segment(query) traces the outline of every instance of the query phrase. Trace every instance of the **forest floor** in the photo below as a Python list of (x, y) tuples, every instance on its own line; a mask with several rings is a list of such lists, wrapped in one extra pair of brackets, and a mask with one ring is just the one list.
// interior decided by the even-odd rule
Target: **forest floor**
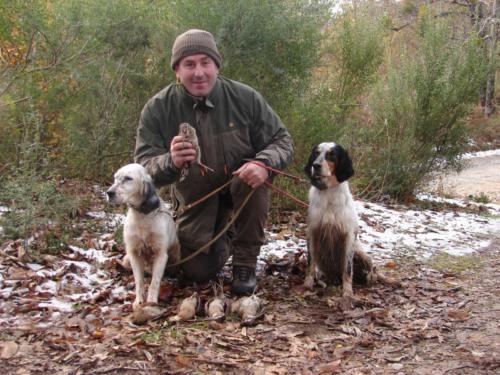
[[(269, 228), (273, 243), (284, 239), (280, 248), (294, 248), (277, 256), (267, 256), (260, 262), (258, 295), (263, 302), (265, 314), (251, 326), (243, 326), (236, 316), (229, 315), (223, 323), (210, 322), (201, 316), (186, 322), (172, 323), (164, 317), (138, 326), (130, 321), (134, 277), (118, 264), (124, 250), (110, 222), (114, 215), (84, 215), (80, 224), (80, 237), (59, 254), (29, 253), (22, 241), (10, 241), (0, 245), (0, 372), (7, 374), (286, 374), (497, 374), (500, 367), (500, 295), (500, 256), (499, 209), (492, 210), (486, 205), (443, 205), (417, 210), (399, 206), (398, 212), (415, 218), (424, 213), (420, 223), (399, 219), (394, 222), (383, 222), (387, 212), (366, 202), (361, 204), (372, 211), (360, 211), (362, 235), (372, 232), (381, 235), (363, 240), (382, 252), (373, 256), (382, 273), (401, 280), (401, 286), (374, 285), (369, 287), (355, 286), (357, 302), (352, 309), (343, 311), (339, 306), (340, 294), (338, 289), (316, 287), (313, 292), (305, 291), (302, 286), (306, 263), (303, 214), (290, 213), (283, 224)], [(176, 280), (164, 279), (160, 294), (160, 302), (167, 310), (165, 316), (174, 315), (181, 300), (197, 291), (204, 302), (214, 294), (210, 285), (181, 286)], [(406, 221), (406, 232), (422, 234), (415, 241), (415, 248), (434, 249), (431, 253), (384, 252), (384, 247), (395, 249), (401, 241), (392, 243), (390, 239), (397, 221)], [(474, 239), (459, 237), (462, 226), (450, 235), (449, 222), (456, 218), (467, 220), (463, 232), (474, 231)], [(96, 192), (94, 212), (105, 211), (101, 192)], [(474, 250), (457, 256), (448, 254), (461, 244)], [(423, 235), (437, 234), (449, 241), (455, 236), (458, 242), (439, 242), (435, 237), (425, 242)], [(225, 269), (221, 276), (228, 292), (230, 269)], [(474, 225), (485, 232), (475, 232)]]

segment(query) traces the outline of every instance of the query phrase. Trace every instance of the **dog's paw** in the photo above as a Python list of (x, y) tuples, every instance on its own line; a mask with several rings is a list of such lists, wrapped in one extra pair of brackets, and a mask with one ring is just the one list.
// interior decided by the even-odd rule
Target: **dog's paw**
[(343, 296), (340, 301), (339, 306), (342, 311), (344, 311), (351, 310), (353, 307), (353, 300), (352, 296)]
[(145, 301), (137, 299), (133, 302), (132, 306), (132, 310), (134, 311), (137, 311), (141, 309), (144, 302)]
[(315, 281), (313, 276), (307, 276), (304, 281), (303, 285), (306, 290), (312, 291), (314, 287), (314, 283)]

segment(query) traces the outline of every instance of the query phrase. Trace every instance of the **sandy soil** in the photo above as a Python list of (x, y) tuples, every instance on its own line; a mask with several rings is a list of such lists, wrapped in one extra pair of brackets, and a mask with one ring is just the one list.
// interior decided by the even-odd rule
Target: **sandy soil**
[(483, 196), (487, 196), (491, 202), (500, 203), (500, 155), (490, 156), (470, 159), (466, 163), (466, 167), (459, 173), (454, 172), (438, 178), (434, 180), (430, 183), (431, 190), (440, 194), (456, 198), (469, 198)]

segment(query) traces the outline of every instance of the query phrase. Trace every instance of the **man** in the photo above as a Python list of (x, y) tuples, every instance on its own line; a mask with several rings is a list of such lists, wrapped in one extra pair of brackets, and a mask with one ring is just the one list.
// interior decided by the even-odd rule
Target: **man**
[[(255, 190), (233, 224), (231, 229), (208, 249), (182, 265), (183, 274), (188, 279), (200, 282), (212, 278), (220, 271), (231, 253), (233, 257), (233, 269), (232, 292), (237, 295), (253, 293), (256, 285), (255, 269), (258, 254), (265, 240), (264, 228), (269, 210), (269, 191), (263, 184), (271, 175), (264, 165), (283, 170), (292, 160), (293, 148), (291, 137), (279, 118), (258, 92), (243, 84), (218, 75), (222, 60), (212, 34), (202, 30), (192, 29), (178, 36), (173, 44), (171, 66), (177, 77), (177, 83), (169, 85), (149, 100), (143, 109), (137, 131), (135, 161), (144, 165), (158, 186), (170, 184), (175, 207), (179, 214), (177, 218), (178, 232), (182, 250), (181, 258), (185, 258), (206, 244), (226, 226), (233, 212), (238, 209), (251, 190)], [(197, 153), (195, 147), (178, 133), (181, 123), (188, 123), (196, 130), (201, 157), (201, 163), (214, 170), (210, 172), (196, 164)], [(205, 196), (231, 179), (230, 187), (185, 211), (185, 206)], [(188, 173), (181, 174), (188, 167)]]

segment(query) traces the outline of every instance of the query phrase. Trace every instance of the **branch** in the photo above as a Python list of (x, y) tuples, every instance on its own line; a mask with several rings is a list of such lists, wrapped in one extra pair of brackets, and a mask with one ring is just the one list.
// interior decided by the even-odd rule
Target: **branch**
[(9, 105), (18, 103), (24, 101), (32, 99), (31, 95), (26, 97), (22, 98), (12, 101), (11, 101), (8, 103), (2, 103), (1, 102), (0, 107), (5, 107)]
[(113, 158), (119, 156), (129, 155), (130, 153), (130, 151), (123, 151), (125, 152), (120, 152), (112, 154), (100, 155), (100, 159), (98, 160), (96, 160), (92, 163), (95, 165), (99, 163), (105, 158)]
[(27, 73), (31, 73), (51, 69), (64, 64), (73, 60), (83, 54), (84, 50), (89, 42), (90, 42), (90, 39), (88, 39), (80, 50), (71, 56), (64, 60), (56, 61), (49, 65), (37, 68), (34, 68), (30, 70), (27, 70)]

